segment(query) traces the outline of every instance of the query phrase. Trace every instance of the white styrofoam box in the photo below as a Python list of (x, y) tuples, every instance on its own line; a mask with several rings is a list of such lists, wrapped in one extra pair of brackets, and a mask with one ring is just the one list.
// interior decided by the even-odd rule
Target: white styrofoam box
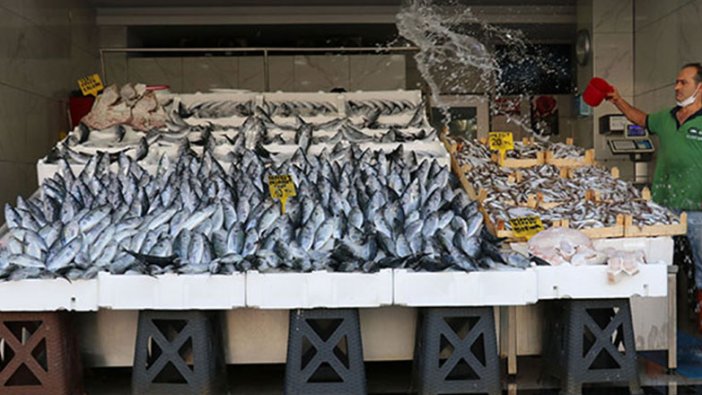
[(622, 273), (617, 276), (618, 281), (614, 283), (608, 282), (607, 265), (574, 266), (570, 265), (552, 266), (538, 266), (533, 268), (537, 274), (539, 300), (571, 298), (576, 299), (626, 298), (636, 295), (643, 297), (667, 297), (667, 265), (661, 262), (641, 265), (639, 273), (631, 276)]
[(428, 272), (417, 272), (405, 269), (395, 269), (394, 274), (394, 304), (398, 305), (418, 307), (425, 306), (507, 306), (532, 304), (538, 302), (536, 273), (531, 269), (524, 270), (520, 269), (493, 271), (464, 272), (460, 271)]
[(673, 265), (674, 245), (673, 237), (668, 236), (663, 237), (639, 238), (629, 238), (597, 239), (592, 241), (596, 250), (604, 250), (608, 248), (612, 248), (625, 251), (643, 251), (648, 262), (664, 262), (669, 265)]
[(137, 275), (114, 275), (107, 273), (100, 273), (98, 278), (99, 284), (99, 293), (98, 304), (100, 308), (117, 309), (175, 309), (229, 309), (245, 306), (246, 287), (245, 274), (239, 273), (228, 275), (188, 275), (166, 274), (157, 276)]
[(340, 94), (332, 92), (285, 92), (279, 91), (277, 92), (263, 92), (263, 98), (264, 102), (289, 102), (293, 101), (314, 102), (323, 102), (332, 104), (337, 108)]
[[(637, 238), (621, 238), (599, 239), (592, 240), (595, 250), (602, 251), (611, 248), (624, 251), (643, 251), (647, 262), (663, 262), (669, 265), (673, 264), (674, 242), (671, 236), (663, 236), (661, 237)], [(527, 243), (521, 242), (519, 243), (510, 243), (511, 248), (516, 251), (526, 255), (528, 254)]]
[(64, 279), (28, 279), (26, 280), (0, 282), (0, 311), (54, 311), (58, 310), (79, 311), (98, 311), (98, 280), (77, 280), (70, 282)]
[(262, 273), (255, 271), (247, 272), (246, 281), (246, 306), (267, 309), (320, 308), (363, 307), (375, 307), (393, 304), (393, 274), (391, 269), (385, 269), (375, 273), (345, 273), (321, 271), (306, 273)]
[[(534, 268), (537, 273), (539, 299), (580, 298), (600, 298), (629, 297), (635, 295), (646, 297), (663, 297), (667, 295), (667, 265), (671, 265), (673, 260), (674, 246), (672, 236), (648, 238), (618, 238), (593, 240), (594, 249), (601, 250), (611, 248), (627, 251), (643, 251), (648, 263), (640, 266), (640, 272), (631, 277), (625, 274), (618, 274), (616, 283), (609, 283), (607, 275), (607, 265), (600, 265), (574, 266), (570, 265), (554, 266), (538, 266)], [(527, 243), (511, 243), (512, 249), (526, 254)]]

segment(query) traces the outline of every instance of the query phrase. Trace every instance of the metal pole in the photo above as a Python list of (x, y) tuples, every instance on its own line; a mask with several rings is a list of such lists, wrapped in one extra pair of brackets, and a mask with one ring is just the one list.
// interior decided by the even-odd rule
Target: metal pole
[(269, 63), (268, 50), (264, 48), (263, 54), (264, 54), (263, 58), (264, 64), (264, 91), (269, 93), (270, 89), (270, 80), (269, 67)]

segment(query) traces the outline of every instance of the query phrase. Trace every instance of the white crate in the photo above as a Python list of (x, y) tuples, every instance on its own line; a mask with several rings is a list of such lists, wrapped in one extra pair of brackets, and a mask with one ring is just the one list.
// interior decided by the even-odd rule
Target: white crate
[(667, 265), (663, 263), (653, 263), (640, 266), (640, 272), (633, 276), (621, 274), (616, 277), (618, 281), (613, 283), (608, 280), (606, 265), (577, 266), (566, 265), (556, 266), (539, 266), (534, 268), (537, 274), (538, 288), (538, 296), (540, 300), (573, 298), (574, 299), (594, 299), (627, 298), (632, 296), (651, 297), (667, 297)]
[(537, 302), (536, 274), (532, 269), (523, 270), (519, 269), (498, 271), (488, 271), (468, 272), (456, 271), (434, 272), (416, 272), (405, 269), (394, 270), (394, 303), (398, 305), (419, 307), (424, 306), (496, 306), (525, 305)]
[(100, 308), (117, 309), (159, 309), (170, 310), (193, 309), (229, 309), (245, 306), (245, 274), (239, 273), (228, 275), (186, 275), (168, 274), (156, 276), (136, 275), (114, 275), (107, 273), (99, 273), (99, 293), (98, 304)]
[(268, 309), (319, 308), (365, 307), (376, 307), (393, 304), (393, 274), (391, 269), (385, 269), (375, 273), (344, 273), (321, 271), (317, 271), (309, 273), (262, 273), (255, 271), (248, 272), (246, 279), (246, 307)]
[(77, 280), (70, 282), (64, 279), (28, 279), (19, 281), (8, 281), (0, 282), (0, 311), (54, 311), (58, 310), (79, 311), (98, 311), (98, 280)]
[[(596, 250), (603, 250), (609, 248), (627, 251), (643, 251), (649, 264), (641, 265), (640, 272), (631, 277), (625, 274), (619, 274), (614, 283), (608, 281), (606, 265), (574, 266), (570, 265), (554, 266), (538, 266), (534, 268), (537, 272), (538, 290), (539, 299), (582, 298), (626, 298), (636, 295), (644, 297), (662, 297), (667, 296), (667, 265), (671, 265), (673, 260), (674, 244), (672, 236), (649, 238), (628, 238), (594, 239), (593, 244)], [(512, 243), (511, 247), (515, 250), (526, 254), (527, 243)]]
[(596, 250), (603, 250), (607, 248), (612, 248), (627, 251), (635, 251), (639, 250), (643, 251), (648, 262), (664, 262), (669, 265), (673, 265), (674, 245), (673, 237), (668, 236), (663, 237), (641, 238), (630, 238), (598, 239), (592, 241)]

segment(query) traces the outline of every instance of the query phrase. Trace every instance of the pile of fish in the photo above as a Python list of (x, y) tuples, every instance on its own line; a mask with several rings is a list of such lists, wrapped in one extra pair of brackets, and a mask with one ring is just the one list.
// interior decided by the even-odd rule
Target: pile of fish
[(558, 159), (573, 158), (579, 158), (585, 156), (585, 148), (571, 144), (567, 144), (558, 142), (560, 143), (551, 143), (546, 145), (546, 149), (552, 153), (554, 158)]
[[(468, 164), (465, 177), (476, 192), (483, 190), (487, 192), (482, 204), (493, 223), (503, 222), (506, 229), (510, 230), (509, 219), (529, 215), (538, 215), (547, 226), (557, 221), (567, 220), (573, 229), (583, 229), (610, 227), (618, 224), (618, 216), (633, 216), (633, 223), (637, 226), (679, 223), (679, 217), (673, 212), (652, 202), (643, 200), (640, 191), (628, 182), (614, 177), (606, 169), (595, 166), (587, 166), (571, 169), (565, 178), (558, 167), (549, 164), (517, 169), (501, 167), (489, 160), (490, 152), (485, 145), (476, 140), (466, 140), (457, 142), (456, 160), (461, 164)], [(558, 158), (580, 157), (586, 151), (568, 144), (535, 142), (534, 146), (541, 150), (549, 150)], [(524, 143), (515, 142), (519, 157), (525, 156)], [(531, 202), (553, 203), (546, 206), (526, 207)]]
[(599, 200), (611, 202), (616, 201), (626, 201), (641, 198), (640, 192), (628, 182), (612, 177), (610, 173), (604, 169), (596, 167), (581, 167), (571, 171), (571, 177), (563, 177), (558, 167), (551, 165), (543, 165), (520, 169), (504, 168), (490, 161), (479, 167), (470, 168), (465, 174), (467, 179), (476, 191), (487, 190), (487, 201), (512, 202), (516, 205), (523, 205), (540, 193), (543, 202), (553, 203), (577, 202), (587, 199), (589, 190), (596, 192)]
[[(210, 101), (205, 94), (199, 100), (186, 105), (176, 96), (165, 102), (168, 119), (163, 127), (149, 129), (146, 133), (125, 123), (109, 123), (109, 127), (97, 130), (82, 123), (74, 129), (65, 140), (57, 144), (44, 161), (55, 164), (60, 159), (65, 159), (71, 164), (84, 164), (98, 152), (110, 153), (113, 163), (121, 152), (145, 166), (155, 166), (164, 154), (174, 159), (178, 147), (186, 140), (200, 156), (206, 150), (218, 160), (228, 162), (229, 153), (243, 146), (251, 150), (292, 153), (298, 146), (306, 152), (316, 153), (340, 143), (376, 144), (386, 143), (429, 142), (440, 148), (435, 130), (429, 126), (424, 109), (421, 105), (413, 107), (403, 101), (380, 100), (369, 101), (371, 108), (376, 102), (408, 110), (404, 118), (398, 119), (395, 115), (385, 116), (379, 111), (357, 117), (330, 116), (333, 110), (332, 103), (300, 101), (268, 101), (261, 107), (255, 106), (253, 101), (244, 101), (234, 98), (227, 100), (218, 95)], [(228, 122), (217, 123), (220, 117)], [(359, 101), (358, 106), (367, 102)]]
[[(516, 159), (536, 159), (538, 153), (549, 151), (552, 153), (552, 157), (557, 159), (572, 158), (579, 158), (585, 155), (585, 149), (576, 145), (557, 142), (553, 143), (548, 141), (531, 140), (527, 142), (519, 141), (514, 141), (514, 150), (507, 151), (506, 157)], [(461, 164), (467, 164), (473, 166), (479, 166), (490, 161), (492, 153), (487, 146), (476, 139), (461, 139), (457, 141), (450, 141), (458, 147), (456, 155)]]
[(634, 224), (638, 226), (662, 224), (666, 225), (679, 223), (679, 216), (670, 210), (650, 201), (640, 200), (621, 200), (605, 202), (597, 202), (588, 200), (572, 201), (567, 201), (555, 207), (549, 208), (537, 207), (533, 208), (527, 207), (518, 207), (495, 200), (487, 200), (482, 204), (495, 224), (500, 221), (505, 223), (505, 228), (510, 230), (509, 219), (532, 215), (540, 216), (545, 225), (554, 223), (555, 221), (568, 220), (571, 228), (579, 230), (593, 228), (611, 227), (617, 224), (617, 216), (632, 215)]
[[(404, 153), (402, 146), (389, 154), (349, 145), (309, 156), (299, 148), (291, 158), (281, 160), (274, 155), (262, 156), (244, 148), (232, 153), (228, 171), (206, 150), (200, 158), (186, 142), (180, 145), (175, 162), (163, 155), (153, 176), (125, 153), (117, 154), (116, 168), (110, 169), (111, 155), (100, 153), (91, 157), (80, 174), (75, 176), (66, 160), (58, 160), (60, 171), (43, 183), (38, 194), (27, 200), (18, 197), (17, 207), (6, 206), (5, 212), (9, 233), (0, 252), (0, 278), (11, 279), (64, 277), (69, 279), (92, 278), (102, 271), (118, 274), (204, 273), (225, 274), (240, 271), (302, 271), (321, 270), (373, 272), (382, 268), (407, 268), (431, 271), (455, 269), (468, 271), (506, 266), (528, 267), (528, 259), (516, 253), (501, 253), (496, 240), (483, 230), (482, 217), (475, 205), (456, 184), (450, 172), (435, 161)], [(279, 174), (290, 174), (295, 181), (298, 196), (288, 199), (286, 212), (282, 215), (280, 204), (269, 197), (267, 178)]]

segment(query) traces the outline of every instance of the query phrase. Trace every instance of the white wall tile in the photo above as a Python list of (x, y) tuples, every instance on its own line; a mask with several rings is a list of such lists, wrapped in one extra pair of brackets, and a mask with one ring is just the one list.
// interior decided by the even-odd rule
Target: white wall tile
[(593, 18), (593, 33), (629, 33), (633, 31), (633, 4), (634, 0), (593, 0), (592, 6)]
[(634, 71), (633, 35), (630, 33), (595, 33), (593, 39), (595, 49), (593, 58), (594, 66), (594, 75), (603, 78), (617, 87), (621, 94), (625, 96), (633, 96)]
[(300, 91), (328, 91), (333, 88), (338, 87), (348, 88), (350, 80), (349, 71), (349, 57), (344, 55), (325, 56), (321, 55), (307, 56), (299, 55), (295, 57), (294, 65), (295, 81), (295, 90)]
[(205, 92), (215, 88), (238, 88), (238, 59), (234, 57), (187, 57), (183, 59), (183, 88), (182, 92), (187, 93), (196, 92), (200, 91)]
[(634, 4), (635, 16), (635, 29), (638, 30), (643, 28), (669, 15), (683, 6), (692, 1), (690, 0), (636, 0)]
[(700, 31), (702, 27), (702, 0), (698, 0), (690, 3), (682, 7), (677, 11), (679, 16), (678, 55), (678, 66), (692, 62), (698, 62), (702, 61), (702, 40), (700, 35)]
[(238, 58), (239, 59), (238, 74), (238, 88), (251, 90), (254, 91), (264, 91), (264, 66), (263, 57), (257, 56), (243, 56)]
[(105, 70), (105, 75), (103, 77), (105, 84), (123, 84), (129, 82), (128, 72), (127, 57), (125, 53), (104, 53), (103, 58)]
[(405, 79), (405, 59), (404, 55), (349, 55), (349, 90), (387, 90), (404, 89), (406, 84)]
[(635, 106), (645, 112), (649, 113), (658, 111), (667, 108), (672, 108), (675, 104), (674, 84), (668, 84), (670, 85), (639, 95), (637, 95), (635, 101)]
[[(37, 189), (35, 164), (8, 162), (0, 160), (0, 185), (4, 185), (0, 190), (0, 204), (3, 208), (6, 203), (10, 203), (15, 204), (17, 196), (21, 194), (24, 198), (28, 198)], [(4, 223), (4, 210), (0, 210), (0, 223)]]
[(183, 67), (182, 58), (178, 57), (160, 57), (158, 58), (137, 57), (133, 58), (128, 58), (127, 63), (128, 68), (127, 75), (130, 82), (137, 83), (143, 83), (149, 85), (169, 85), (172, 92), (181, 92), (183, 87)]
[(294, 91), (295, 81), (294, 60), (294, 56), (269, 56), (269, 77), (270, 91)]
[(123, 48), (128, 46), (128, 35), (126, 26), (98, 26), (98, 32), (99, 46), (102, 48)]
[(679, 28), (678, 24), (679, 18), (677, 14), (671, 14), (637, 31), (635, 35), (635, 94), (637, 95), (666, 86), (673, 82), (680, 66), (679, 61), (679, 38), (678, 34)]

